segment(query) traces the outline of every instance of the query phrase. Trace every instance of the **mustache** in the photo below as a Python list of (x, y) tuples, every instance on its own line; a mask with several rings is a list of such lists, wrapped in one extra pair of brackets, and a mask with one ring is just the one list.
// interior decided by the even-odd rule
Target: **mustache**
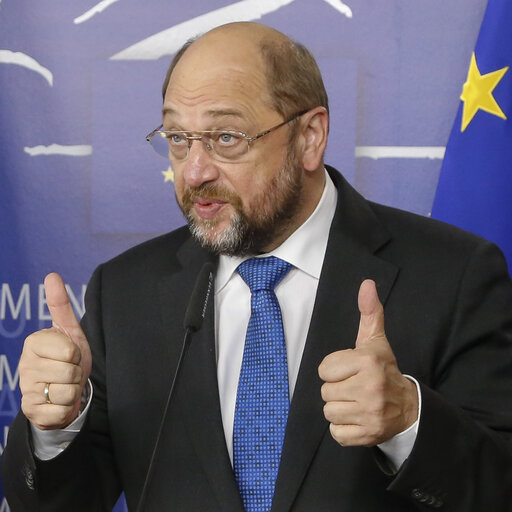
[(188, 208), (193, 206), (193, 198), (207, 199), (216, 200), (229, 203), (237, 209), (242, 209), (242, 203), (240, 198), (237, 194), (223, 186), (211, 183), (205, 183), (196, 187), (186, 186), (182, 198), (183, 207)]

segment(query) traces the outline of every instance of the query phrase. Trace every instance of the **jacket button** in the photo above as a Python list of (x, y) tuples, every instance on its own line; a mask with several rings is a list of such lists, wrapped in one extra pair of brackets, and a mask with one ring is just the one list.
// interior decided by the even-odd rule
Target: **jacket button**
[(416, 500), (422, 503), (424, 503), (428, 502), (431, 497), (430, 495), (423, 491), (419, 489), (414, 489), (412, 492), (412, 497)]
[(33, 474), (31, 470), (28, 466), (24, 466), (22, 471), (24, 476), (25, 482), (27, 486), (30, 490), (34, 490), (35, 489), (34, 482), (34, 478)]
[(417, 489), (413, 489), (411, 493), (411, 495), (414, 499), (419, 501), (422, 497), (423, 499), (424, 494), (421, 490)]
[(444, 505), (443, 501), (439, 499), (435, 496), (416, 488), (411, 491), (412, 498), (421, 503), (431, 506), (435, 508), (439, 508)]

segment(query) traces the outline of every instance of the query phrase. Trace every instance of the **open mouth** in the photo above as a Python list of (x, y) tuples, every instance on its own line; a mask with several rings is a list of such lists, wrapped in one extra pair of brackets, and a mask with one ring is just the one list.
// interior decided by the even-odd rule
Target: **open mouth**
[(217, 216), (220, 211), (225, 205), (230, 204), (225, 201), (219, 199), (211, 198), (205, 198), (193, 197), (192, 200), (194, 207), (195, 212), (202, 218), (210, 220)]

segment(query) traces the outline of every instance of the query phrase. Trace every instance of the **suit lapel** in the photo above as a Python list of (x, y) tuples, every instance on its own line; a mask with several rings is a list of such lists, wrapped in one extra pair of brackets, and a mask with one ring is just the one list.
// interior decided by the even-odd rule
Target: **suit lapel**
[[(227, 450), (221, 416), (217, 377), (214, 332), (214, 306), (212, 293), (209, 300), (202, 328), (192, 335), (184, 360), (178, 384), (180, 388), (178, 406), (184, 420), (197, 456), (214, 494), (216, 495), (220, 509), (237, 510), (244, 511)], [(189, 240), (183, 246), (177, 256), (182, 263), (181, 268), (167, 279), (161, 287), (161, 297), (164, 311), (172, 290), (192, 290), (197, 276), (204, 262), (212, 258), (199, 249), (193, 241)], [(176, 333), (176, 319), (167, 320), (164, 314), (164, 322), (169, 333)], [(175, 348), (172, 357), (172, 361), (177, 361), (179, 349)], [(186, 303), (182, 305), (184, 315)], [(184, 336), (182, 331), (177, 336)]]
[(210, 301), (204, 326), (199, 332), (195, 334), (189, 350), (188, 359), (185, 395), (188, 399), (183, 405), (184, 414), (196, 452), (222, 510), (243, 511), (243, 506), (228, 454), (222, 422), (218, 387), (216, 361), (214, 333), (214, 312), (213, 301)]
[(357, 298), (360, 283), (367, 278), (375, 279), (380, 299), (384, 303), (398, 273), (398, 268), (376, 256), (375, 252), (389, 241), (389, 236), (381, 226), (366, 202), (337, 174), (333, 178), (338, 189), (338, 207), (331, 228), (328, 245), (317, 292), (314, 309), (290, 410), (272, 512), (282, 512), (290, 510), (320, 443), (328, 428), (328, 424), (323, 415), (323, 402), (320, 395), (321, 380), (318, 375), (318, 366), (325, 356), (332, 352), (354, 347), (359, 321)]

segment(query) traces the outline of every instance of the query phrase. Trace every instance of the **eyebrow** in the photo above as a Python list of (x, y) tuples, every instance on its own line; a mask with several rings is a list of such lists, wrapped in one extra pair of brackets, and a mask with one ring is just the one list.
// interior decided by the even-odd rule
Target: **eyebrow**
[[(235, 109), (231, 109), (213, 109), (206, 112), (211, 117), (215, 118), (226, 117), (232, 117), (245, 118), (242, 112)], [(170, 107), (164, 107), (162, 110), (162, 115), (164, 116), (167, 114), (173, 115), (177, 114), (176, 110)]]
[(162, 114), (163, 116), (167, 114), (174, 114), (175, 112), (175, 110), (169, 107), (163, 107), (162, 110)]
[(232, 109), (219, 109), (217, 110), (212, 110), (208, 111), (208, 114), (212, 117), (216, 118), (223, 117), (237, 117), (242, 118), (244, 117), (242, 113), (238, 110)]

